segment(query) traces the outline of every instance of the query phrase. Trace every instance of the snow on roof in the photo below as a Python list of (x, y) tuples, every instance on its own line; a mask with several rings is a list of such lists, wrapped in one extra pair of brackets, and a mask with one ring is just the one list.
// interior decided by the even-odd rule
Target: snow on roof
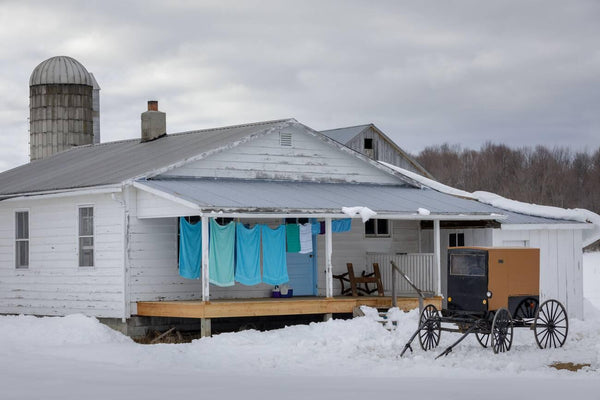
[(471, 199), (508, 211), (540, 217), (567, 220), (594, 224), (594, 229), (583, 232), (583, 247), (587, 246), (600, 238), (600, 215), (585, 209), (566, 209), (558, 207), (531, 204), (505, 198), (493, 193), (482, 191), (478, 191), (471, 193), (445, 185), (431, 179), (426, 178), (418, 174), (382, 161), (378, 161), (382, 164), (420, 183), (433, 189), (444, 193)]

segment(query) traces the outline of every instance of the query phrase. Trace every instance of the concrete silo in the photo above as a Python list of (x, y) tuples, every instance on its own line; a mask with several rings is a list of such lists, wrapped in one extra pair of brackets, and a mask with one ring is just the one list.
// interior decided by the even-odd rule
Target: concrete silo
[(57, 56), (44, 61), (37, 66), (33, 71), (30, 78), (30, 161), (43, 158), (75, 146), (98, 143), (100, 138), (99, 125), (99, 87), (92, 74), (89, 73), (83, 65), (73, 58), (65, 56)]

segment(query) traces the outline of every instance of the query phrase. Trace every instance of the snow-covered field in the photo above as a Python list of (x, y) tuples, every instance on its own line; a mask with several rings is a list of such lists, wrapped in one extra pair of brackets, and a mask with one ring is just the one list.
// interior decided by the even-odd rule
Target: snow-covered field
[[(399, 353), (416, 326), (417, 312), (399, 313), (400, 329), (390, 332), (368, 317), (291, 327), (269, 332), (247, 331), (220, 335), (186, 344), (139, 345), (91, 318), (75, 315), (59, 318), (38, 318), (23, 316), (0, 316), (0, 399), (217, 399), (361, 399), (384, 398), (455, 399), (600, 399), (600, 310), (600, 252), (584, 255), (586, 306), (586, 321), (571, 320), (568, 341), (562, 349), (538, 350), (532, 332), (523, 329), (516, 330), (513, 348), (509, 353), (494, 355), (491, 350), (482, 348), (469, 337), (448, 356), (434, 361), (435, 356), (458, 335), (443, 333), (439, 351), (423, 352), (415, 342), (415, 352), (399, 359)], [(549, 366), (555, 362), (571, 362), (591, 365), (577, 372), (559, 371)]]

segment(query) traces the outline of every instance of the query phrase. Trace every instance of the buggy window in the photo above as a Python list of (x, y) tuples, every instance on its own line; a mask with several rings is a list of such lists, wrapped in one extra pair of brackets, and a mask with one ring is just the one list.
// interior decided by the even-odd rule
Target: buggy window
[(485, 254), (451, 254), (450, 259), (450, 275), (476, 276), (485, 276), (485, 269), (486, 259)]

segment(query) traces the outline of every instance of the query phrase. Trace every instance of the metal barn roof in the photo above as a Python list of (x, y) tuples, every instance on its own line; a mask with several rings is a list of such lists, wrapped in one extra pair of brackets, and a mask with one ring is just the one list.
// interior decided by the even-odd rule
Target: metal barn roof
[(348, 143), (349, 141), (364, 130), (373, 125), (367, 123), (366, 125), (362, 125), (350, 127), (333, 129), (321, 131), (319, 132), (338, 142), (344, 144)]
[(296, 121), (292, 119), (288, 119), (182, 133), (167, 135), (156, 140), (143, 143), (139, 139), (135, 139), (76, 147), (43, 159), (31, 162), (0, 174), (0, 198), (18, 194), (118, 184), (129, 179), (140, 177), (147, 173), (173, 164), (205, 152), (210, 152), (231, 145), (251, 135), (265, 132), (269, 130), (281, 128)]
[[(280, 212), (315, 213), (340, 213), (343, 206), (365, 206), (382, 215), (418, 215), (418, 208), (424, 208), (436, 215), (461, 216), (477, 216), (483, 219), (502, 219), (503, 224), (550, 224), (573, 223), (572, 221), (544, 218), (509, 212), (472, 200), (460, 198), (429, 189), (420, 189), (403, 186), (387, 185), (269, 181), (226, 179), (154, 179), (137, 181), (138, 184), (148, 187), (152, 192), (159, 191), (195, 204), (205, 211), (255, 212), (274, 213)], [(421, 219), (428, 219), (426, 215)]]

